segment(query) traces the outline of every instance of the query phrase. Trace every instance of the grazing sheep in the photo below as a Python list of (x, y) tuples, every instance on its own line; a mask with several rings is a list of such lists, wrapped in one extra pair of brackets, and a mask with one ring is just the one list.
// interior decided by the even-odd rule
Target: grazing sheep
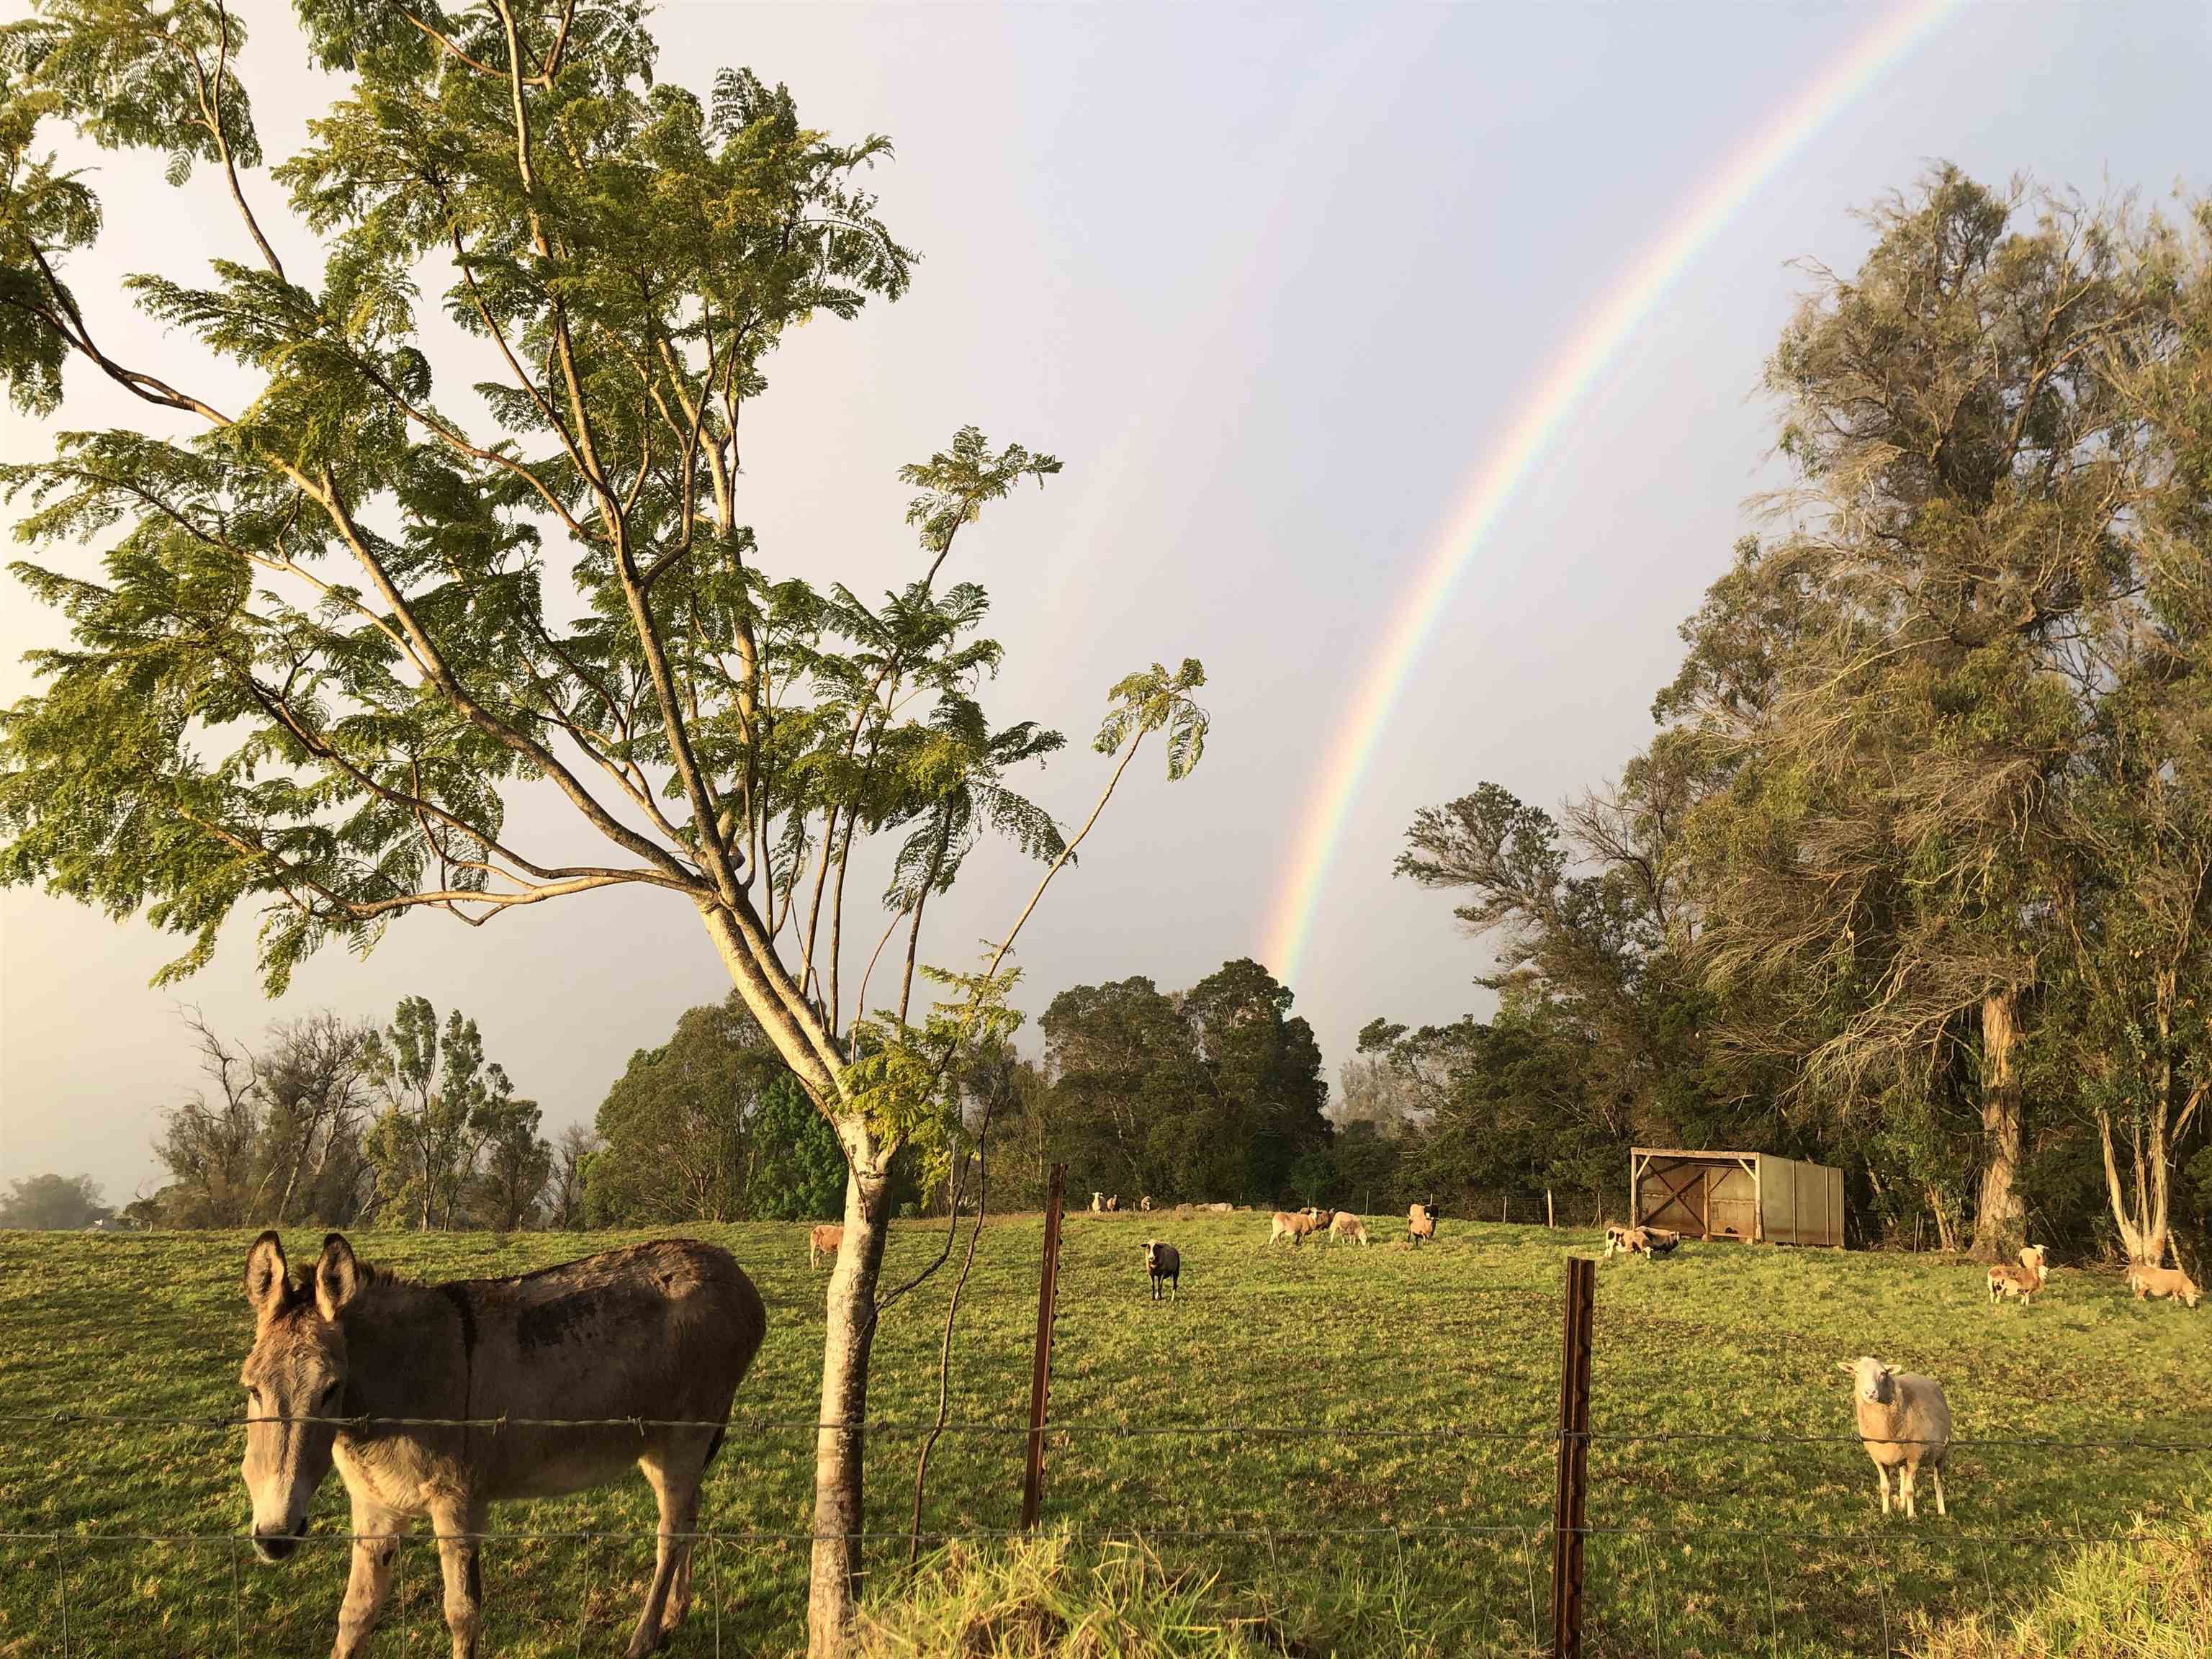
[(1989, 1298), (1992, 1304), (2008, 1296), (2019, 1298), (2024, 1306), (2032, 1305), (2034, 1296), (2043, 1289), (2045, 1279), (2044, 1266), (2045, 1251), (2040, 1246), (2025, 1246), (2019, 1254), (2020, 1267), (1999, 1263), (1988, 1270)]
[(1427, 1203), (1416, 1202), (1409, 1206), (1407, 1222), (1409, 1240), (1416, 1249), (1424, 1239), (1432, 1240), (1436, 1235), (1438, 1212), (1433, 1200)]
[(1103, 1213), (1106, 1206), (1103, 1193), (1094, 1191), (1091, 1196), (1091, 1209), (1094, 1213)]
[(1329, 1236), (1332, 1242), (1337, 1239), (1355, 1242), (1364, 1248), (1370, 1243), (1362, 1218), (1348, 1212), (1339, 1212), (1330, 1223)]
[(2131, 1261), (2126, 1278), (2136, 1300), (2170, 1298), (2185, 1303), (2191, 1310), (2197, 1306), (2201, 1297), (2200, 1289), (2184, 1269), (2154, 1267), (2141, 1261)]
[(1641, 1255), (1649, 1260), (1670, 1254), (1680, 1245), (1680, 1234), (1671, 1230), (1650, 1226), (1624, 1226), (1616, 1224), (1607, 1226), (1606, 1255), (1609, 1258), (1617, 1252), (1632, 1256)]
[(1267, 1245), (1272, 1245), (1285, 1237), (1290, 1238), (1295, 1249), (1300, 1247), (1305, 1237), (1319, 1230), (1321, 1224), (1311, 1216), (1302, 1212), (1293, 1213), (1277, 1211), (1273, 1213), (1272, 1229)]
[(1838, 1369), (1852, 1375), (1857, 1429), (1876, 1468), (1885, 1516), (1891, 1511), (1890, 1471), (1898, 1470), (1899, 1494), (1906, 1519), (1917, 1519), (1916, 1496), (1917, 1471), (1926, 1466), (1933, 1480), (1938, 1516), (1948, 1515), (1941, 1471), (1951, 1431), (1951, 1414), (1942, 1385), (1930, 1377), (1898, 1371), (1875, 1358), (1863, 1355), (1855, 1362), (1837, 1362)]
[(834, 1259), (842, 1248), (843, 1231), (841, 1224), (820, 1224), (813, 1226), (810, 1235), (810, 1269), (817, 1268), (823, 1256), (827, 1255)]
[(1118, 1194), (1109, 1197), (1106, 1200), (1105, 1207), (1108, 1212), (1118, 1212), (1121, 1206), (1121, 1201)]
[(1163, 1289), (1164, 1283), (1179, 1300), (1180, 1255), (1176, 1248), (1163, 1242), (1153, 1240), (1146, 1242), (1144, 1247), (1152, 1300), (1161, 1299), (1168, 1292)]
[(1140, 1212), (1150, 1212), (1154, 1207), (1152, 1198), (1148, 1194), (1140, 1196), (1139, 1207)]

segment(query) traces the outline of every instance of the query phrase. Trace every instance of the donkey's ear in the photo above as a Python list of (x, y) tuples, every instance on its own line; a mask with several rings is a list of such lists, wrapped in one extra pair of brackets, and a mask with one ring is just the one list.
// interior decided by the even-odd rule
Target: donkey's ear
[(356, 1297), (367, 1275), (343, 1235), (334, 1233), (327, 1235), (313, 1273), (314, 1291), (319, 1311), (324, 1319), (335, 1321), (347, 1304)]
[(244, 1274), (244, 1291), (259, 1323), (264, 1323), (285, 1309), (289, 1302), (291, 1290), (288, 1277), (288, 1265), (277, 1232), (264, 1230), (250, 1248)]

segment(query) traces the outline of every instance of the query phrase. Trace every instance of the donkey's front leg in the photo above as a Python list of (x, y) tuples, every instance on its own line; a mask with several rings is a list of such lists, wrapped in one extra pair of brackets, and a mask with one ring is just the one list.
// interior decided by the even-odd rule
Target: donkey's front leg
[(481, 1620), (482, 1583), (479, 1555), (483, 1513), (482, 1506), (448, 1499), (431, 1506), (431, 1520), (437, 1536), (443, 1579), (445, 1613), (451, 1634), (453, 1659), (475, 1659)]
[(351, 1565), (346, 1592), (341, 1607), (332, 1659), (356, 1659), (365, 1649), (391, 1585), (393, 1569), (407, 1523), (404, 1518), (360, 1495), (351, 1496)]

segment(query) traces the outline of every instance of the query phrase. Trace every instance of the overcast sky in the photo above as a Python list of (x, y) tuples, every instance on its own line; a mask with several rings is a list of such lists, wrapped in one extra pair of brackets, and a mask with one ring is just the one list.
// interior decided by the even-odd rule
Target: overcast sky
[[(1175, 988), (1263, 946), (1330, 737), (1462, 491), (1592, 307), (1738, 150), (1880, 19), (1872, 6), (764, 5), (676, 0), (657, 15), (663, 76), (703, 89), (717, 64), (745, 64), (793, 89), (804, 119), (839, 137), (888, 133), (897, 155), (878, 175), (884, 216), (925, 258), (907, 300), (804, 329), (769, 365), (771, 392), (749, 418), (745, 507), (769, 568), (878, 592), (914, 568), (896, 471), (969, 423), (1062, 457), (1063, 476), (993, 512), (958, 557), (991, 591), (1008, 665), (987, 700), (996, 719), (1040, 718), (1075, 739), (1032, 790), (1064, 818), (1088, 807), (1100, 775), (1085, 744), (1115, 678), (1153, 659), (1203, 658), (1215, 726), (1205, 765), (1182, 785), (1139, 774), (1023, 939), (1027, 1006), (1071, 983), (1142, 974)], [(2212, 186), (2202, 110), (2212, 75), (2212, 7), (1964, 4), (1810, 139), (1700, 252), (1529, 475), (1441, 618), (1352, 811), (1293, 990), (1336, 1069), (1367, 1019), (1443, 1020), (1480, 1006), (1480, 949), (1456, 934), (1447, 902), (1389, 877), (1412, 811), (1492, 780), (1545, 805), (1607, 777), (1648, 737), (1650, 696), (1675, 665), (1678, 627), (1750, 521), (1742, 501), (1772, 480), (1759, 368), (1805, 279), (1794, 258), (1849, 267), (1866, 240), (1854, 210), (1944, 157), (1993, 182), (2014, 173), (2156, 201)], [(194, 1082), (180, 1002), (240, 1038), (316, 1006), (384, 1018), (404, 994), (465, 1009), (550, 1127), (590, 1115), (630, 1054), (729, 985), (693, 914), (662, 895), (586, 895), (467, 929), (434, 914), (404, 917), (369, 958), (319, 957), (274, 1006), (258, 990), (249, 915), (233, 923), (216, 963), (179, 990), (148, 988), (181, 941), (20, 889), (0, 895), (0, 1178), (86, 1170), (118, 1202), (150, 1181), (157, 1115)], [(148, 157), (94, 155), (108, 234), (71, 276), (122, 357), (185, 349), (127, 317), (113, 280), (135, 269), (196, 278), (209, 256), (251, 257), (215, 177), (171, 190)], [(266, 149), (287, 155), (335, 86), (307, 72), (274, 0), (251, 0), (257, 36), (244, 66)], [(1018, 909), (1030, 877), (1009, 859), (979, 857), (936, 918), (936, 958), (957, 963)], [(0, 701), (31, 688), (20, 653), (62, 639), (55, 617), (0, 586)], [(75, 368), (64, 427), (143, 421)], [(46, 453), (47, 426), (0, 412), (0, 458)], [(313, 269), (306, 240), (277, 237), (289, 264)]]

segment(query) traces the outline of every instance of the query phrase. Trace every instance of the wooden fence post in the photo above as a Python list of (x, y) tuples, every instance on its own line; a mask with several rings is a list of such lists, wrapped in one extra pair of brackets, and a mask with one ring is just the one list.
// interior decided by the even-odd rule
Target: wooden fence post
[(1560, 1417), (1555, 1492), (1552, 1612), (1553, 1659), (1581, 1659), (1592, 1323), (1596, 1262), (1589, 1257), (1570, 1256), (1567, 1261), (1560, 1386)]
[(1035, 1530), (1040, 1516), (1044, 1452), (1043, 1434), (1046, 1422), (1052, 1338), (1054, 1321), (1066, 1170), (1065, 1164), (1054, 1164), (1050, 1171), (1033, 1363), (1032, 1387), (1020, 1525), (1024, 1532)]

